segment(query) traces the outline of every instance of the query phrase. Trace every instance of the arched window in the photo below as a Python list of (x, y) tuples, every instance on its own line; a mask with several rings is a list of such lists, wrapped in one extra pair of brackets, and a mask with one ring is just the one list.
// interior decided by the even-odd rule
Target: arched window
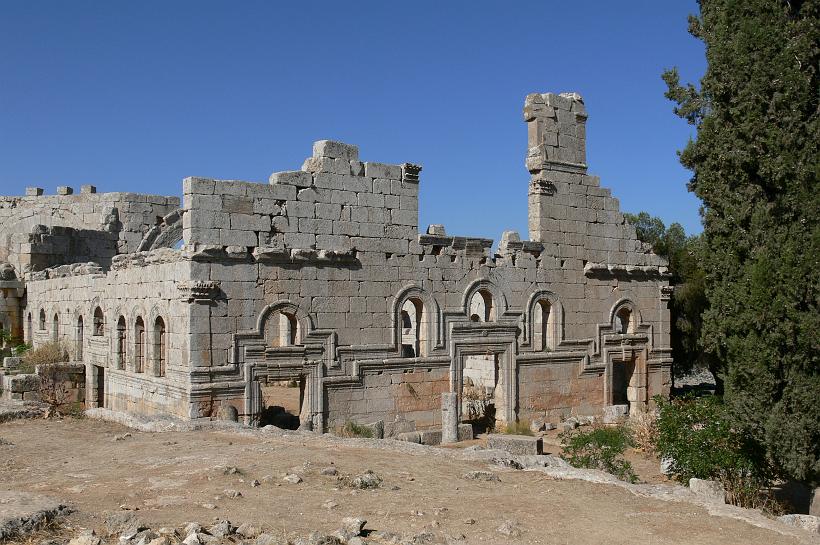
[(487, 322), (495, 320), (495, 312), (492, 295), (487, 289), (480, 289), (472, 295), (470, 302), (469, 315), (471, 321), (480, 322)]
[(403, 357), (422, 357), (427, 355), (427, 318), (423, 302), (419, 299), (414, 297), (408, 299), (403, 303), (400, 314), (401, 326), (401, 351)]
[(617, 333), (622, 334), (628, 334), (633, 332), (632, 321), (632, 313), (630, 309), (625, 307), (616, 312), (615, 323), (615, 328)]
[(81, 362), (83, 359), (84, 331), (83, 317), (79, 316), (77, 321), (76, 328), (76, 345), (75, 356), (76, 360)]
[(145, 342), (145, 327), (143, 319), (140, 317), (136, 318), (134, 330), (134, 371), (141, 374), (144, 370)]
[(100, 307), (96, 307), (94, 311), (93, 320), (93, 330), (92, 332), (93, 336), (104, 336), (104, 328), (105, 328), (103, 311)]
[(153, 339), (154, 373), (158, 376), (165, 376), (167, 355), (166, 329), (164, 321), (161, 317), (157, 317), (154, 324)]
[(59, 316), (55, 313), (53, 317), (52, 326), (52, 341), (59, 341)]
[(295, 314), (281, 310), (275, 310), (268, 315), (265, 326), (267, 343), (274, 347), (281, 347), (299, 345), (301, 342), (301, 328), (298, 320)]
[(117, 323), (116, 348), (116, 363), (118, 369), (125, 369), (126, 353), (126, 322), (124, 317), (120, 316)]
[(46, 329), (46, 316), (45, 312), (42, 308), (39, 313), (39, 330), (41, 331), (45, 331)]
[(26, 333), (26, 341), (30, 344), (32, 343), (33, 333), (32, 315), (30, 312), (27, 314)]
[(551, 350), (555, 348), (556, 340), (555, 322), (556, 318), (555, 313), (549, 300), (542, 299), (537, 302), (533, 308), (533, 330), (533, 349), (540, 351)]

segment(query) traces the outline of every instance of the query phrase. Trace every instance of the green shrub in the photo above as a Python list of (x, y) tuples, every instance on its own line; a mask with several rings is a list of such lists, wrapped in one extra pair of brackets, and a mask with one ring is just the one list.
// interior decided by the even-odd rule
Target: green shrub
[(637, 477), (630, 463), (621, 457), (627, 448), (633, 446), (633, 441), (628, 429), (622, 426), (616, 427), (596, 427), (589, 431), (574, 430), (563, 432), (559, 435), (563, 452), (561, 457), (574, 467), (590, 469), (598, 469), (614, 475), (620, 479), (633, 483), (637, 481)]
[(340, 430), (339, 436), (348, 437), (373, 438), (373, 430), (366, 426), (364, 426), (352, 421), (347, 421)]
[(740, 433), (731, 426), (727, 408), (720, 397), (710, 396), (698, 398), (690, 395), (670, 401), (657, 397), (655, 401), (659, 407), (657, 453), (670, 461), (670, 470), (675, 479), (685, 484), (692, 478), (716, 480), (722, 483), (729, 503), (746, 507), (760, 507), (764, 497), (760, 492), (770, 487), (773, 477), (771, 467), (765, 457), (765, 450), (748, 436)]

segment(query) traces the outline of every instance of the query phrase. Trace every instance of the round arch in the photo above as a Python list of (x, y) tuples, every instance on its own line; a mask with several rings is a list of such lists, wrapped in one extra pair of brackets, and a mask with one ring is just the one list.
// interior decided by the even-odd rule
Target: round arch
[[(527, 339), (534, 350), (555, 349), (564, 338), (564, 310), (559, 296), (550, 290), (537, 290), (530, 295), (527, 302), (526, 324)], [(548, 305), (549, 316), (546, 324), (536, 319), (543, 305)], [(536, 326), (541, 324), (541, 331), (536, 331)], [(539, 336), (542, 341), (538, 344)]]
[(396, 350), (401, 351), (402, 347), (403, 326), (402, 321), (402, 312), (408, 300), (414, 302), (416, 315), (416, 343), (418, 347), (416, 356), (428, 356), (439, 342), (439, 326), (441, 319), (439, 306), (435, 298), (427, 291), (416, 284), (410, 284), (402, 288), (393, 300), (391, 316), (394, 335), (394, 345)]

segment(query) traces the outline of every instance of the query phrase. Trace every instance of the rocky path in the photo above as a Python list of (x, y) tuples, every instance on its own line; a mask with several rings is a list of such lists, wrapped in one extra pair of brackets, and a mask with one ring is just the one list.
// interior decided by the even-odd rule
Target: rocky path
[[(66, 520), (74, 528), (95, 529), (105, 542), (105, 519), (112, 513), (133, 512), (150, 529), (175, 529), (169, 544), (189, 538), (184, 525), (194, 521), (205, 527), (227, 520), (234, 526), (250, 525), (267, 535), (295, 539), (317, 532), (328, 536), (342, 528), (346, 516), (367, 520), (360, 543), (429, 543), (658, 544), (765, 543), (769, 545), (812, 543), (810, 534), (757, 527), (741, 520), (708, 514), (719, 509), (696, 505), (668, 491), (671, 501), (660, 501), (666, 489), (632, 489), (602, 483), (568, 480), (573, 470), (549, 469), (526, 471), (490, 465), (487, 453), (436, 449), (391, 441), (347, 440), (324, 436), (243, 431), (172, 431), (161, 433), (140, 432), (111, 423), (87, 419), (39, 420), (0, 423), (0, 489), (37, 493), (59, 499), (75, 510)], [(259, 540), (233, 535), (231, 542)], [(490, 472), (491, 478), (474, 477), (475, 472)]]

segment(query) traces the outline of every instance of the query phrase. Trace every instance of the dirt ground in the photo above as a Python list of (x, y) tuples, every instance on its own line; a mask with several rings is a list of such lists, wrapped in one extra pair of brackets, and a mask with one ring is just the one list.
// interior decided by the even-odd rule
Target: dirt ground
[[(226, 518), (237, 524), (252, 522), (275, 534), (304, 535), (314, 530), (332, 532), (346, 515), (367, 518), (367, 529), (416, 534), (425, 529), (469, 543), (612, 544), (793, 544), (801, 541), (730, 518), (712, 516), (694, 505), (638, 497), (619, 487), (569, 480), (555, 480), (541, 473), (493, 468), (502, 482), (478, 482), (462, 478), (467, 471), (489, 469), (484, 463), (458, 460), (428, 452), (410, 454), (365, 446), (361, 443), (305, 435), (276, 436), (217, 431), (144, 433), (91, 419), (23, 420), (0, 424), (0, 445), (0, 488), (49, 494), (76, 509), (67, 522), (76, 527), (101, 528), (105, 512), (139, 508), (138, 516), (154, 528), (182, 525), (187, 522), (211, 523), (215, 518)], [(319, 474), (322, 468), (332, 465), (342, 474), (358, 474), (370, 469), (385, 479), (380, 489), (354, 490), (340, 485), (335, 478)], [(524, 535), (514, 540), (495, 531), (506, 520), (516, 521)], [(293, 484), (281, 480), (286, 473), (298, 473), (304, 482)], [(225, 490), (241, 491), (241, 497), (231, 499)], [(240, 473), (225, 474), (225, 467), (236, 466)]]

